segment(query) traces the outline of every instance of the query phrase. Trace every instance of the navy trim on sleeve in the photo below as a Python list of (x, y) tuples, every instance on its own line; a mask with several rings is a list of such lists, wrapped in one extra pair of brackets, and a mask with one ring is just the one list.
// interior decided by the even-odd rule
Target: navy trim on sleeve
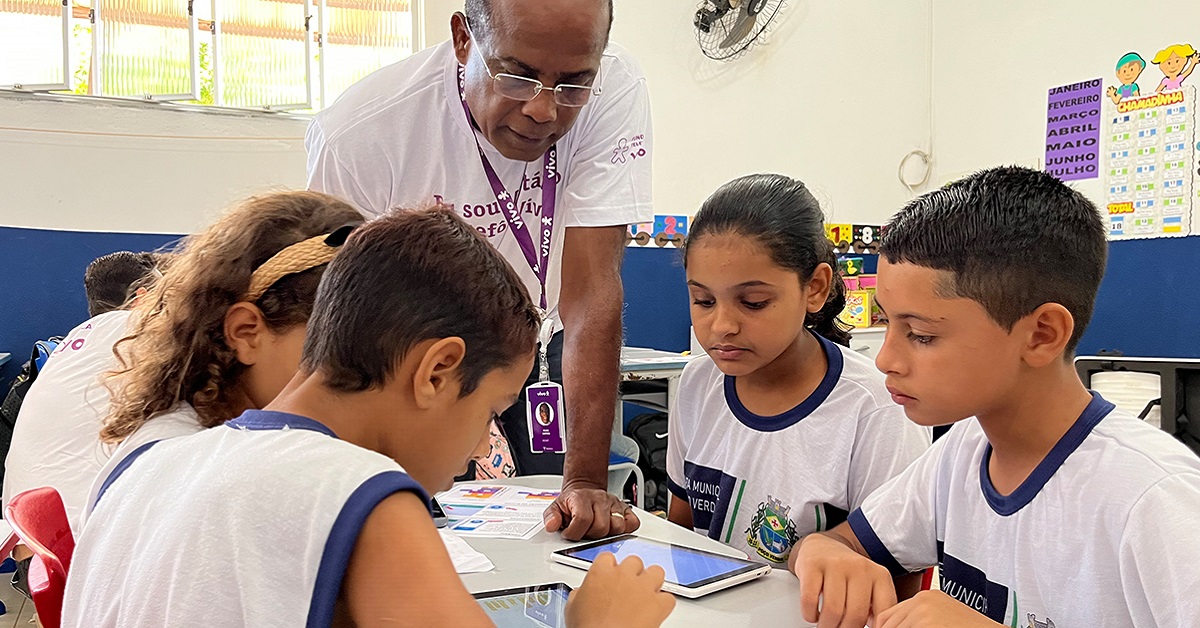
[(873, 561), (888, 569), (894, 578), (908, 573), (886, 547), (879, 538), (867, 520), (861, 509), (856, 509), (848, 516), (847, 521), (858, 540)]
[(844, 363), (843, 356), (838, 346), (817, 334), (812, 335), (819, 341), (827, 360), (827, 371), (815, 391), (797, 406), (778, 415), (766, 417), (755, 414), (745, 407), (738, 396), (736, 388), (736, 378), (728, 375), (724, 377), (724, 390), (726, 402), (731, 411), (740, 422), (752, 429), (762, 432), (772, 432), (782, 430), (792, 426), (808, 416), (822, 405), (832, 392), (842, 374)]
[(685, 489), (669, 478), (667, 479), (667, 486), (670, 492), (674, 495), (685, 501), (688, 501), (688, 495)]
[(986, 447), (981, 460), (979, 473), (981, 488), (986, 501), (993, 511), (1002, 516), (1009, 516), (1017, 512), (1032, 501), (1067, 459), (1082, 443), (1092, 431), (1096, 425), (1114, 409), (1114, 405), (1101, 397), (1098, 393), (1092, 392), (1092, 399), (1076, 421), (1060, 439), (1026, 479), (1010, 494), (1006, 496), (999, 493), (995, 488), (990, 478), (989, 465), (992, 449), (990, 442)]
[(423, 488), (407, 474), (400, 471), (384, 471), (366, 480), (350, 495), (337, 517), (326, 541), (313, 590), (306, 626), (310, 628), (327, 628), (332, 624), (335, 608), (350, 557), (367, 518), (380, 502), (394, 493), (406, 491), (415, 493), (428, 507), (429, 497)]
[(323, 424), (310, 418), (299, 415), (284, 412), (261, 410), (247, 410), (240, 416), (224, 424), (228, 427), (238, 429), (261, 430), (271, 430), (302, 429), (322, 433), (333, 438), (339, 438), (332, 430)]
[(135, 460), (147, 451), (153, 446), (161, 441), (161, 439), (143, 444), (131, 452), (117, 464), (109, 475), (103, 482), (98, 492), (95, 502), (92, 507), (93, 512), (100, 501), (113, 482), (125, 472)]

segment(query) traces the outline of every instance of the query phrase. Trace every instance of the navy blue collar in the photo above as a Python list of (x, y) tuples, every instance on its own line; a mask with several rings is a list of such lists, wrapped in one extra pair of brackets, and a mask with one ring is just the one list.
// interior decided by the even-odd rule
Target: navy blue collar
[(995, 488), (990, 478), (989, 463), (992, 452), (991, 443), (987, 444), (980, 465), (980, 483), (986, 501), (995, 512), (1002, 516), (1012, 515), (1031, 502), (1067, 459), (1082, 443), (1097, 424), (1115, 408), (1113, 404), (1104, 399), (1097, 392), (1092, 392), (1092, 400), (1074, 423), (1033, 471), (1011, 495), (1001, 495)]
[(247, 410), (241, 416), (225, 423), (227, 427), (238, 429), (262, 430), (302, 429), (321, 433), (336, 439), (337, 435), (322, 423), (306, 417), (290, 413), (264, 410)]
[(727, 405), (738, 420), (751, 429), (763, 432), (774, 432), (790, 427), (811, 414), (827, 399), (841, 376), (843, 369), (843, 358), (840, 348), (818, 334), (812, 333), (820, 344), (827, 359), (827, 370), (822, 380), (813, 393), (797, 406), (778, 415), (766, 417), (755, 414), (748, 410), (739, 399), (735, 384), (736, 378), (728, 375), (724, 377), (724, 392)]

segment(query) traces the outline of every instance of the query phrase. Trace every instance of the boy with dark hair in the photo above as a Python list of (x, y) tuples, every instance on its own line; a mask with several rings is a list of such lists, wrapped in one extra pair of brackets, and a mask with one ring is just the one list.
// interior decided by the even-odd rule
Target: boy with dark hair
[[(916, 199), (895, 216), (883, 234), (877, 296), (889, 319), (888, 335), (876, 361), (894, 398), (915, 423), (927, 425), (957, 424), (924, 455), (870, 497), (838, 528), (806, 538), (793, 555), (792, 570), (799, 576), (804, 617), (822, 627), (860, 627), (869, 619), (875, 628), (922, 626), (1191, 626), (1200, 615), (1200, 531), (1200, 461), (1180, 443), (1085, 389), (1070, 360), (1090, 317), (1106, 260), (1105, 230), (1096, 208), (1082, 195), (1046, 174), (1021, 167), (989, 169)], [(920, 570), (939, 565), (941, 587), (897, 604), (891, 575)]]
[[(458, 578), (429, 514), (428, 494), (445, 488), (486, 442), (487, 424), (516, 398), (533, 364), (539, 316), (518, 276), (472, 227), (446, 209), (391, 212), (357, 229), (330, 264), (322, 278), (307, 333), (300, 372), (273, 402), (220, 426), (189, 436), (150, 443), (134, 451), (106, 479), (73, 557), (64, 606), (64, 626), (223, 625), (265, 626), (404, 625), (482, 626), (490, 622)], [(618, 565), (610, 554), (593, 568), (565, 611), (571, 625), (608, 624), (658, 626), (674, 606), (673, 597), (660, 591), (663, 570), (629, 560)]]
[(90, 318), (110, 311), (123, 308), (143, 281), (156, 272), (156, 259), (152, 253), (136, 253), (128, 251), (118, 251), (100, 257), (91, 262), (86, 269), (84, 279), (85, 290)]

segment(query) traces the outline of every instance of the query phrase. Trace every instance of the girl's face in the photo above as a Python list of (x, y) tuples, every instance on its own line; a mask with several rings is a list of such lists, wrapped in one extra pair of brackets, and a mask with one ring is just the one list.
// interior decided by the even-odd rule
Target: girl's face
[(1177, 76), (1183, 69), (1186, 64), (1186, 59), (1173, 52), (1168, 58), (1160, 63), (1160, 68), (1166, 76), (1171, 77)]
[(766, 248), (753, 238), (738, 234), (709, 234), (687, 248), (687, 278), (691, 301), (691, 317), (696, 337), (723, 373), (733, 376), (744, 376), (770, 364), (805, 333), (804, 320), (807, 313), (819, 311), (828, 295), (828, 283), (817, 281), (803, 282), (796, 272), (776, 265)]
[[(300, 364), (307, 326), (300, 324), (276, 332), (264, 330), (254, 351), (254, 358), (240, 378), (250, 402), (257, 408), (262, 408), (276, 397), (296, 374)], [(246, 359), (239, 354), (240, 361)]]

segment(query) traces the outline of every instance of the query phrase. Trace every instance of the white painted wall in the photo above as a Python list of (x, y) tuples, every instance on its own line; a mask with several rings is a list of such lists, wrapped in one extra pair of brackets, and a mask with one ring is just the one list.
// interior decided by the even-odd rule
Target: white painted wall
[[(789, 0), (766, 44), (730, 64), (705, 59), (696, 44), (692, 20), (698, 2), (691, 0), (616, 0), (613, 39), (635, 53), (647, 76), (652, 99), (655, 135), (655, 200), (657, 213), (692, 214), (716, 187), (737, 175), (772, 170), (800, 178), (814, 188), (832, 220), (839, 222), (881, 223), (912, 196), (896, 177), (900, 161), (911, 149), (929, 149), (929, 0), (868, 0), (850, 5), (832, 0)], [(447, 38), (449, 15), (463, 6), (462, 0), (425, 0), (425, 40), (431, 45)]]
[[(1115, 83), (1115, 63), (1125, 52), (1138, 51), (1147, 61), (1166, 44), (1187, 42), (1200, 47), (1200, 4), (1147, 0), (1122, 5), (1084, 0), (1005, 0), (935, 0), (934, 5), (934, 91), (935, 182), (943, 182), (980, 168), (1007, 163), (1041, 166), (1044, 155), (1048, 88), (1102, 76), (1106, 86)], [(1139, 79), (1143, 94), (1152, 93), (1163, 75), (1151, 64)], [(1099, 178), (1073, 184), (1099, 204), (1104, 202)], [(1199, 85), (1200, 74), (1195, 74), (1188, 81)]]
[(0, 94), (0, 225), (80, 230), (167, 233), (188, 233), (207, 225), (224, 207), (251, 194), (275, 189), (304, 188), (305, 176), (303, 137), (307, 122), (299, 118), (264, 114), (222, 115), (209, 112), (175, 111), (151, 105), (112, 104), (92, 99), (70, 101)]

